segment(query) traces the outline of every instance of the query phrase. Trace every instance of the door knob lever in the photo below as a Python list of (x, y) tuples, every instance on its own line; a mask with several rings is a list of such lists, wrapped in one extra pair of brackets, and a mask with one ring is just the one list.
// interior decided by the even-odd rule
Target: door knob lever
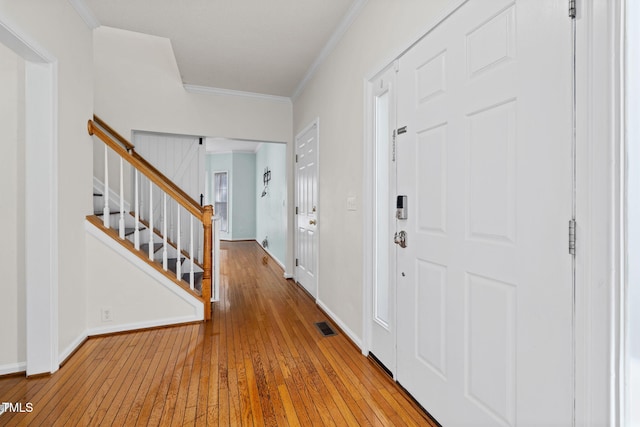
[(407, 241), (407, 233), (404, 231), (399, 231), (401, 232), (396, 232), (394, 236), (394, 243), (397, 244), (402, 248), (406, 248), (407, 246), (406, 239)]

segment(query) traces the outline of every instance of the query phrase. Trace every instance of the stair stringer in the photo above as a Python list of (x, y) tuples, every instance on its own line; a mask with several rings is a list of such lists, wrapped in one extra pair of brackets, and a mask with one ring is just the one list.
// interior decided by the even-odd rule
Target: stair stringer
[[(89, 292), (88, 312), (89, 325), (88, 336), (199, 321), (204, 320), (204, 309), (202, 301), (188, 291), (182, 288), (162, 274), (95, 225), (85, 219), (85, 228), (88, 234), (117, 254), (117, 257), (110, 256), (108, 268), (101, 264), (97, 266), (87, 265), (88, 277), (89, 286), (95, 290)], [(141, 283), (131, 283), (132, 279), (123, 274), (116, 283), (103, 276), (120, 272), (132, 271), (131, 267), (145, 274), (133, 273)], [(162, 307), (151, 307), (158, 312), (141, 314), (130, 304), (159, 304), (160, 300)], [(99, 307), (108, 307), (113, 311), (113, 321), (103, 322), (99, 316)], [(99, 255), (90, 253), (91, 250), (101, 251), (90, 247), (93, 245), (87, 242), (87, 258), (95, 257)], [(106, 289), (116, 287), (120, 293), (105, 296)], [(174, 313), (166, 316), (161, 315), (163, 308)], [(128, 291), (136, 301), (126, 301)], [(145, 276), (152, 280), (144, 280)], [(93, 283), (97, 280), (103, 283)], [(139, 289), (145, 287), (144, 292)], [(100, 294), (97, 298), (94, 294)]]

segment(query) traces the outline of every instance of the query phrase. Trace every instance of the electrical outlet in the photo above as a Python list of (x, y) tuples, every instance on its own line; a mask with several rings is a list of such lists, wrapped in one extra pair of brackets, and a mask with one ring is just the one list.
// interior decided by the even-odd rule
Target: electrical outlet
[(101, 312), (102, 316), (102, 322), (109, 322), (113, 320), (112, 315), (112, 311), (110, 307), (104, 307), (106, 308), (102, 308)]

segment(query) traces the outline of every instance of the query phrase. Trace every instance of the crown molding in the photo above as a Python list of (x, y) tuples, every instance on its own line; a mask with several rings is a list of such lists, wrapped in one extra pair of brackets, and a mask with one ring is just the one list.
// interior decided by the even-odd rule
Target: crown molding
[(187, 84), (183, 84), (184, 89), (189, 93), (211, 95), (216, 95), (231, 96), (266, 100), (270, 101), (291, 104), (291, 98), (282, 96), (240, 91), (220, 88)]
[(302, 92), (309, 81), (314, 76), (318, 69), (334, 49), (368, 2), (368, 0), (354, 0), (351, 6), (334, 32), (312, 64), (305, 75), (296, 88), (291, 98), (294, 102)]
[(100, 26), (100, 23), (93, 13), (84, 0), (69, 0), (69, 2), (76, 11), (80, 16), (90, 30), (92, 30)]

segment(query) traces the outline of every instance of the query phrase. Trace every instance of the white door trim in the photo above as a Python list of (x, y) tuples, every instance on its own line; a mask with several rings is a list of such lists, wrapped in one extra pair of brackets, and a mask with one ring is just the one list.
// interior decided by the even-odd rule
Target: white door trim
[[(297, 193), (297, 169), (296, 164), (297, 146), (297, 142), (300, 137), (315, 126), (316, 132), (316, 162), (317, 210), (317, 217), (320, 218), (321, 207), (320, 206), (320, 126), (320, 120), (317, 116), (315, 119), (295, 135), (293, 146), (293, 161), (294, 203), (293, 211), (294, 223), (293, 243), (294, 247), (293, 279), (298, 283), (297, 271), (295, 259), (299, 257), (298, 251), (297, 226), (297, 216), (294, 209), (298, 206)], [(320, 224), (318, 224), (316, 234), (315, 244), (316, 286), (316, 292), (312, 297), (318, 302), (320, 293), (319, 290), (319, 272)]]
[(26, 288), (26, 364), (27, 375), (54, 372), (59, 368), (58, 315), (58, 111), (58, 84), (57, 59), (38, 44), (17, 26), (0, 17), (0, 42), (12, 49), (25, 60), (25, 248)]
[[(621, 59), (620, 55), (621, 13), (621, 0), (606, 2), (595, 0), (584, 0), (578, 3), (577, 40), (578, 69), (577, 82), (577, 154), (578, 173), (577, 180), (577, 238), (578, 244), (576, 270), (577, 287), (575, 332), (576, 336), (576, 425), (593, 426), (605, 425), (620, 426), (620, 391), (622, 387), (620, 341), (621, 274), (623, 258), (621, 254), (622, 182), (624, 174), (621, 140)], [(373, 262), (373, 253), (367, 249), (373, 246), (373, 196), (374, 160), (372, 142), (373, 118), (369, 108), (372, 97), (371, 79), (411, 47), (407, 46), (401, 53), (371, 71), (363, 80), (364, 89), (363, 214), (363, 335), (361, 350), (364, 355), (369, 353), (371, 342), (371, 329), (367, 322), (371, 315)], [(448, 9), (424, 30), (425, 36), (465, 1), (452, 0)]]
[[(640, 114), (640, 88), (636, 77), (640, 69), (640, 33), (636, 25), (640, 20), (640, 4), (635, 0), (625, 0), (623, 16), (623, 24), (625, 39), (622, 46), (624, 58), (624, 77), (622, 85), (624, 108), (622, 115), (624, 133), (622, 137), (624, 141), (621, 160), (627, 162), (623, 177), (623, 229), (621, 234), (623, 238), (622, 260), (621, 271), (623, 275), (620, 302), (621, 306), (620, 355), (621, 361), (619, 378), (626, 378), (628, 382), (620, 384), (620, 403), (621, 425), (637, 425), (640, 420), (640, 409), (637, 398), (640, 387), (639, 370), (637, 349), (639, 326), (637, 319), (640, 314), (638, 295), (640, 280), (640, 266), (637, 261), (640, 257), (640, 126), (635, 118)], [(630, 399), (636, 398), (635, 402)]]
[(579, 3), (577, 22), (577, 209), (576, 306), (575, 338), (576, 342), (576, 425), (593, 426), (604, 425), (621, 426), (619, 386), (624, 377), (620, 377), (620, 298), (622, 266), (621, 249), (623, 161), (622, 157), (621, 128), (622, 121), (621, 110), (621, 1), (584, 0)]

